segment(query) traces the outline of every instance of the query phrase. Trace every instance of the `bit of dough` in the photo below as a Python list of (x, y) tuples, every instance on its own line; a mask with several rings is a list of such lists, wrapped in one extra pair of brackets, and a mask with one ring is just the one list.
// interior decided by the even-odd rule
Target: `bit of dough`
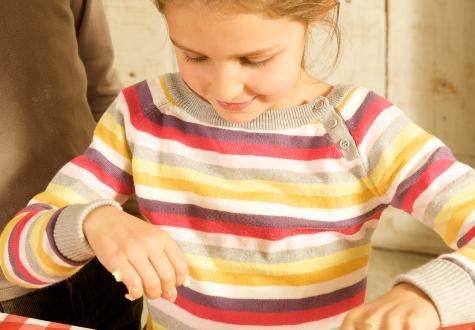
[(122, 280), (121, 275), (122, 277), (121, 271), (117, 269), (118, 270), (115, 270), (112, 274), (115, 279), (117, 282), (121, 282), (121, 278)]
[(186, 276), (186, 277), (183, 284), (184, 287), (188, 287), (190, 286), (190, 282), (188, 276)]
[(134, 298), (128, 293), (126, 295), (125, 293), (125, 298), (131, 301), (134, 301), (136, 299)]

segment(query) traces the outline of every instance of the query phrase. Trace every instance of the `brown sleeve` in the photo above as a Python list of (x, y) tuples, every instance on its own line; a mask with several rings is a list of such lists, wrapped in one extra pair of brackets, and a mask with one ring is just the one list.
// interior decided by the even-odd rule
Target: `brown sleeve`
[(83, 63), (87, 78), (87, 99), (96, 122), (120, 91), (121, 85), (113, 65), (114, 56), (112, 43), (109, 29), (102, 0), (71, 0), (71, 6), (75, 20), (77, 38), (79, 55)]

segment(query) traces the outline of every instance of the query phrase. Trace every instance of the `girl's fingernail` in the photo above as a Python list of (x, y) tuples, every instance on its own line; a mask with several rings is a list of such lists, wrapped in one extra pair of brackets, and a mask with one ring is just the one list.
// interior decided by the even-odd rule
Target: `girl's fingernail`
[(125, 293), (125, 298), (131, 301), (133, 301), (136, 299), (133, 297), (128, 292), (126, 295)]
[(177, 293), (176, 289), (171, 290), (167, 291), (167, 293), (168, 297), (171, 302), (175, 302), (175, 301), (177, 297)]
[(117, 282), (121, 282), (121, 271), (117, 269), (118, 270), (116, 270), (113, 272), (112, 273), (113, 276)]

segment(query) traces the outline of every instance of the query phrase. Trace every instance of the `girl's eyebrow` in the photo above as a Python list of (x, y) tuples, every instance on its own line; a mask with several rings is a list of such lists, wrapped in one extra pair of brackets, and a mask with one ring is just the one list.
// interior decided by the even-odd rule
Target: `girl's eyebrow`
[[(281, 50), (280, 47), (274, 46), (273, 47), (269, 47), (256, 50), (248, 53), (243, 54), (239, 54), (233, 55), (236, 57), (250, 57), (265, 54), (274, 51), (278, 50), (279, 51)], [(174, 40), (170, 37), (170, 39), (173, 45), (185, 51), (196, 54), (203, 55), (198, 51), (193, 50), (185, 46), (181, 45)]]

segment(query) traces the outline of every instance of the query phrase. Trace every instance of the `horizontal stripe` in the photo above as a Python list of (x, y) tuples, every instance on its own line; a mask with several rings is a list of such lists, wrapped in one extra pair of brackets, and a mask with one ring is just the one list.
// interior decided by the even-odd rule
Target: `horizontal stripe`
[(187, 254), (189, 266), (213, 271), (218, 270), (242, 274), (253, 274), (267, 276), (286, 276), (299, 275), (319, 270), (323, 271), (328, 268), (362, 257), (368, 257), (370, 252), (369, 244), (350, 248), (314, 258), (307, 258), (303, 260), (292, 260), (287, 262), (281, 261), (277, 263), (258, 263), (251, 260), (242, 259), (238, 261), (201, 256), (193, 253)]
[(260, 276), (250, 273), (237, 273), (227, 272), (220, 270), (210, 270), (198, 268), (191, 265), (189, 271), (190, 275), (198, 280), (233, 285), (264, 286), (295, 286), (310, 285), (324, 282), (353, 272), (367, 266), (369, 260), (368, 256), (363, 256), (347, 262), (342, 262), (334, 266), (323, 269), (319, 269), (313, 272), (309, 272), (302, 274), (281, 275), (283, 274), (273, 275), (269, 274)]
[(337, 290), (331, 293), (317, 296), (298, 299), (261, 299), (232, 299), (214, 296), (205, 295), (184, 287), (179, 287), (177, 290), (179, 296), (196, 304), (216, 309), (220, 309), (226, 311), (241, 311), (257, 313), (276, 312), (285, 312), (302, 311), (327, 306), (352, 297), (364, 291), (366, 286), (366, 279), (351, 286)]
[(238, 325), (242, 324), (259, 325), (285, 325), (296, 324), (324, 319), (347, 311), (361, 304), (364, 300), (364, 290), (363, 292), (348, 299), (340, 301), (334, 304), (330, 305), (302, 311), (288, 312), (287, 313), (281, 312), (265, 312), (257, 313), (253, 312), (227, 311), (217, 310), (194, 303), (180, 296), (176, 300), (175, 304), (198, 316), (205, 315), (207, 319)]
[[(259, 238), (240, 236), (238, 240), (236, 235), (232, 234), (218, 233), (211, 233), (173, 226), (160, 226), (161, 229), (169, 233), (172, 238), (178, 238), (182, 241), (199, 244), (237, 249), (244, 251), (243, 253), (254, 250), (269, 253), (289, 251), (289, 247), (296, 249), (302, 249), (328, 245), (333, 244), (342, 240), (342, 233), (328, 231), (311, 234), (307, 233), (303, 236), (298, 235), (286, 237), (279, 240), (267, 240)], [(345, 235), (343, 240), (349, 243), (371, 237), (374, 230), (377, 225), (378, 220), (376, 219), (367, 222), (362, 226), (360, 230), (351, 235)]]
[(253, 299), (258, 296), (261, 299), (283, 299), (283, 297), (290, 299), (297, 299), (327, 294), (345, 287), (351, 286), (360, 281), (366, 279), (366, 270), (362, 268), (355, 271), (336, 278), (314, 284), (297, 286), (249, 286), (241, 285), (237, 287), (225, 284), (197, 280), (190, 276), (188, 276), (190, 284), (189, 288), (195, 291), (203, 294), (221, 297), (239, 299)]
[(361, 240), (349, 241), (338, 241), (322, 245), (315, 246), (270, 253), (256, 250), (245, 250), (238, 248), (228, 248), (224, 246), (208, 246), (204, 244), (195, 244), (181, 240), (181, 237), (177, 237), (176, 241), (179, 245), (183, 253), (218, 259), (224, 259), (232, 261), (244, 261), (247, 263), (272, 264), (296, 262), (302, 260), (314, 260), (319, 257), (331, 255), (341, 251), (367, 245), (369, 241), (369, 237), (365, 237)]
[[(137, 146), (134, 151), (138, 158), (134, 163), (134, 169), (138, 172), (150, 175), (165, 175), (165, 170), (172, 171), (179, 171), (183, 169), (186, 172), (196, 173), (206, 177), (222, 178), (229, 182), (234, 180), (251, 182), (252, 180), (260, 182), (271, 182), (294, 183), (304, 184), (304, 188), (313, 185), (320, 184), (321, 186), (319, 190), (323, 192), (328, 190), (335, 194), (340, 194), (343, 187), (350, 191), (357, 191), (362, 189), (362, 180), (357, 180), (357, 178), (346, 170), (340, 171), (315, 173), (314, 175), (269, 167), (265, 168), (251, 168), (235, 167), (231, 168), (227, 166), (198, 162), (190, 158), (168, 152), (158, 152), (148, 148)], [(235, 159), (235, 165), (239, 164), (239, 160)]]

